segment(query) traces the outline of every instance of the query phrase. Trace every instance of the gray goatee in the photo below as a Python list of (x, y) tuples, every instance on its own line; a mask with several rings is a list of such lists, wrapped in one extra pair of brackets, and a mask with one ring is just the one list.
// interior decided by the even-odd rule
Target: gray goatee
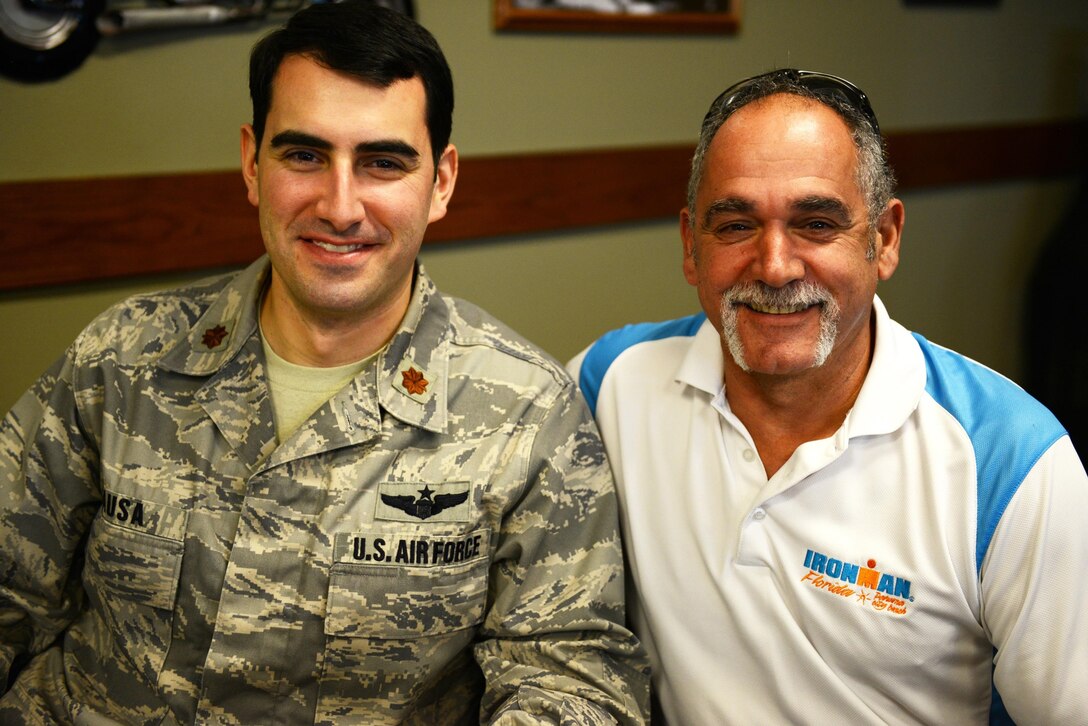
[(747, 373), (750, 369), (737, 328), (737, 317), (739, 306), (744, 305), (788, 311), (798, 311), (816, 304), (821, 307), (819, 336), (814, 349), (812, 367), (818, 367), (824, 364), (834, 347), (840, 310), (829, 290), (817, 284), (807, 281), (796, 281), (781, 287), (773, 287), (757, 281), (753, 281), (732, 286), (723, 293), (720, 306), (720, 317), (722, 324), (723, 335), (731, 355), (738, 366)]

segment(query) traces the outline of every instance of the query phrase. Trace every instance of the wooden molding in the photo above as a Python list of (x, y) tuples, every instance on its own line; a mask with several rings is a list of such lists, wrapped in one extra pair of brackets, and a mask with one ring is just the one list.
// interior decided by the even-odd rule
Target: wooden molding
[(975, 184), (1029, 178), (1043, 178), (1081, 173), (1088, 170), (1088, 117), (1045, 123), (939, 129), (889, 134), (887, 141), (889, 156), (898, 178), (900, 189), (909, 190), (934, 187)]
[[(235, 170), (165, 175), (0, 183), (0, 259), (0, 291), (247, 264), (262, 252), (255, 211), (248, 203), (240, 172)], [(638, 148), (472, 157), (462, 160), (459, 180), (447, 218), (429, 227), (425, 244), (535, 233), (675, 217), (683, 205), (692, 148), (689, 144)], [(1080, 174), (1088, 168), (1088, 118), (1046, 123), (889, 133), (888, 150), (903, 190)]]

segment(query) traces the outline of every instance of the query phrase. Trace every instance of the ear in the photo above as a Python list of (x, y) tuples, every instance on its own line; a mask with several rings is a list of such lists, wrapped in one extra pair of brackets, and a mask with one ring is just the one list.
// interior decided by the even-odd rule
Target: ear
[(680, 212), (680, 228), (683, 251), (683, 273), (688, 283), (694, 286), (698, 283), (695, 249), (696, 244), (690, 210), (686, 207)]
[(879, 218), (877, 224), (877, 268), (879, 280), (886, 281), (891, 278), (898, 265), (901, 236), (905, 218), (905, 208), (900, 199), (893, 198)]
[(250, 124), (246, 124), (241, 127), (241, 152), (242, 174), (246, 184), (248, 199), (253, 206), (259, 206), (259, 187), (257, 177), (257, 143), (254, 131)]
[(434, 222), (443, 218), (446, 214), (449, 202), (453, 193), (458, 172), (458, 154), (454, 145), (450, 144), (445, 149), (438, 161), (437, 172), (432, 194), (428, 223)]

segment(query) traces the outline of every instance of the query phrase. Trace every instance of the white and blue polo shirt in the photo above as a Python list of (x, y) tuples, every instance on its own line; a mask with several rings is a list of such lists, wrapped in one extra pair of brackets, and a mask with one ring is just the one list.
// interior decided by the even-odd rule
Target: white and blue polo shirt
[(769, 480), (745, 426), (731, 413), (722, 384), (723, 356), (718, 334), (702, 314), (670, 322), (629, 326), (605, 335), (570, 363), (599, 423), (617, 480), (633, 596), (629, 601), (632, 623), (652, 655), (656, 693), (672, 725), (790, 723), (986, 723), (1002, 714), (1001, 700), (1018, 723), (1088, 724), (1088, 479), (1065, 431), (1049, 412), (1015, 384), (977, 363), (912, 334), (890, 319), (881, 301), (875, 299), (876, 341), (872, 364), (857, 400), (839, 430), (828, 439), (806, 442)]

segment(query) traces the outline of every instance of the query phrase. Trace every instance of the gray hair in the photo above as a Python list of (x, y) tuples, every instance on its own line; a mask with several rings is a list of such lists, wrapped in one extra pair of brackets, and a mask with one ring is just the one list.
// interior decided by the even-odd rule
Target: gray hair
[(896, 177), (888, 162), (885, 145), (879, 131), (861, 110), (837, 94), (823, 93), (808, 87), (798, 80), (797, 73), (788, 68), (750, 79), (741, 89), (724, 100), (721, 96), (713, 103), (703, 121), (699, 140), (692, 161), (687, 192), (687, 207), (694, 216), (696, 195), (705, 170), (706, 152), (719, 129), (731, 115), (748, 104), (776, 94), (788, 94), (816, 101), (834, 110), (847, 124), (858, 153), (858, 160), (856, 181), (866, 201), (870, 231), (874, 230), (877, 220), (895, 194)]

